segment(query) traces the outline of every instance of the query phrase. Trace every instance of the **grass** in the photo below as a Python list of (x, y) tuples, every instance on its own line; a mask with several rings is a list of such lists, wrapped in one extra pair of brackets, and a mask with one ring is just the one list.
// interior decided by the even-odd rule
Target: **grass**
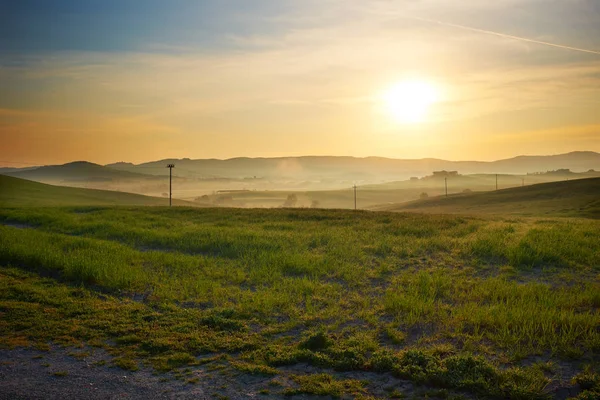
[[(571, 218), (547, 219), (448, 216), (320, 210), (259, 210), (163, 208), (66, 207), (60, 208), (5, 208), (0, 210), (0, 346), (46, 346), (49, 342), (72, 346), (84, 344), (106, 348), (114, 357), (112, 364), (128, 370), (147, 364), (160, 371), (204, 365), (214, 370), (285, 378), (281, 387), (267, 389), (274, 394), (382, 395), (370, 380), (349, 380), (338, 374), (375, 372), (409, 380), (436, 393), (465, 393), (483, 398), (545, 399), (553, 388), (573, 379), (591, 383), (587, 391), (594, 394), (600, 348), (600, 240), (600, 220)], [(315, 373), (288, 372), (292, 366), (309, 365)]]
[[(50, 185), (4, 175), (0, 175), (0, 207), (15, 205), (32, 207), (59, 206), (125, 205), (152, 206), (168, 205), (168, 199), (147, 196), (130, 193), (104, 190), (76, 188)], [(193, 203), (180, 200), (174, 200), (175, 205), (193, 205)]]
[(296, 388), (289, 388), (284, 391), (284, 395), (292, 396), (298, 394), (309, 394), (326, 396), (326, 395), (338, 398), (345, 394), (349, 394), (356, 395), (364, 392), (363, 386), (364, 384), (356, 380), (338, 380), (328, 374), (316, 374), (314, 375), (294, 375), (290, 378), (299, 386)]
[(421, 212), (452, 214), (484, 214), (538, 216), (551, 216), (600, 218), (600, 200), (598, 194), (600, 190), (600, 178), (579, 179), (567, 181), (538, 184), (495, 191), (466, 194), (453, 194), (447, 197), (441, 195), (428, 199), (399, 204), (376, 206), (371, 209), (382, 211)]
[[(217, 193), (198, 199), (198, 203), (205, 205), (216, 204), (227, 207), (244, 207), (253, 208), (264, 207), (277, 208), (283, 205), (289, 195), (295, 195), (297, 199), (296, 207), (336, 208), (349, 209), (354, 208), (354, 192), (349, 183), (331, 182), (329, 186), (322, 182), (320, 189), (315, 190), (281, 189), (269, 188), (267, 183), (256, 183), (256, 189), (227, 193)], [(445, 182), (443, 177), (429, 177), (414, 180), (410, 180), (372, 184), (359, 185), (357, 192), (358, 207), (383, 209), (399, 207), (396, 203), (409, 202), (419, 199), (422, 193), (427, 193), (430, 198), (445, 195)], [(497, 178), (501, 189), (520, 187), (524, 181), (527, 186), (540, 183), (600, 177), (600, 172), (528, 175), (514, 175), (502, 174)], [(448, 178), (448, 194), (453, 197), (460, 197), (466, 192), (477, 192), (494, 191), (496, 174), (455, 175)], [(189, 200), (196, 199), (195, 192), (202, 195), (213, 190), (207, 187), (201, 188), (196, 182), (193, 187), (188, 187), (186, 193)], [(572, 208), (574, 203), (562, 201), (562, 205)], [(499, 209), (503, 212), (513, 212), (510, 207)], [(551, 211), (554, 204), (550, 203), (545, 206)], [(238, 188), (247, 187), (238, 185), (230, 183)], [(299, 182), (302, 187), (308, 182)], [(532, 206), (528, 211), (535, 211)], [(594, 195), (592, 190), (588, 195)]]

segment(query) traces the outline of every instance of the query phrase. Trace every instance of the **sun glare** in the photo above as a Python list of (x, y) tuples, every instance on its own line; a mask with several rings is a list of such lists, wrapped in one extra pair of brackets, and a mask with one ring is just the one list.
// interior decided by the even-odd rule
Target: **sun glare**
[(383, 94), (383, 103), (388, 113), (397, 121), (401, 123), (417, 123), (422, 122), (426, 119), (428, 111), (432, 104), (439, 100), (438, 92), (435, 86), (425, 81), (417, 80), (409, 80), (397, 83), (388, 89)]

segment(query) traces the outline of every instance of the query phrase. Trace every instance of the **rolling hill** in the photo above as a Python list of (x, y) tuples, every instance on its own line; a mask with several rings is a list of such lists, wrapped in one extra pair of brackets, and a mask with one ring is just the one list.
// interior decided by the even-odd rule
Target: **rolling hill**
[(178, 176), (210, 178), (215, 177), (231, 178), (258, 177), (273, 178), (277, 177), (290, 178), (298, 180), (310, 179), (348, 180), (352, 182), (377, 182), (406, 179), (412, 176), (422, 176), (429, 175), (435, 170), (456, 170), (463, 174), (491, 173), (514, 174), (521, 174), (561, 169), (570, 169), (577, 172), (583, 172), (593, 169), (600, 170), (600, 154), (595, 152), (581, 151), (557, 155), (539, 156), (521, 156), (508, 159), (488, 162), (478, 161), (451, 161), (431, 158), (419, 159), (396, 159), (380, 157), (364, 157), (312, 156), (268, 158), (233, 158), (224, 160), (214, 159), (168, 159), (136, 165), (123, 162), (106, 165), (113, 169), (157, 175), (169, 175), (165, 165), (172, 163), (176, 164), (176, 171)]
[[(95, 205), (129, 205), (152, 206), (168, 206), (168, 199), (152, 197), (129, 193), (111, 191), (55, 186), (26, 180), (9, 176), (0, 175), (0, 206), (4, 207), (25, 206), (72, 206)], [(174, 205), (182, 205), (195, 206), (195, 204), (179, 200), (174, 200)]]
[(370, 209), (377, 211), (418, 212), (442, 214), (492, 214), (534, 216), (558, 216), (600, 218), (600, 178), (583, 179), (539, 184), (488, 192), (479, 192), (468, 194), (458, 194), (447, 197), (442, 196), (400, 204), (392, 204), (371, 207)]
[(16, 170), (5, 172), (5, 175), (9, 175), (15, 177), (30, 180), (52, 182), (56, 181), (73, 182), (108, 182), (116, 180), (125, 180), (154, 179), (153, 175), (148, 175), (136, 172), (124, 171), (84, 161), (78, 161), (60, 165), (44, 166), (31, 169)]

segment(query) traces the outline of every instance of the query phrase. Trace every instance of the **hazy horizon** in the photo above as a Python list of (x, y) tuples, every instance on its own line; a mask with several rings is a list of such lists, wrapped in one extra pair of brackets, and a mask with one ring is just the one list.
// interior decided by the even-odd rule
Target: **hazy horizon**
[(589, 150), (574, 150), (565, 153), (545, 154), (519, 154), (504, 158), (484, 160), (482, 159), (453, 159), (432, 157), (404, 158), (378, 156), (373, 155), (367, 156), (337, 155), (330, 154), (318, 155), (314, 154), (294, 155), (276, 155), (267, 157), (255, 156), (235, 156), (224, 158), (209, 157), (203, 158), (177, 157), (166, 157), (149, 160), (143, 160), (138, 162), (134, 162), (127, 160), (112, 161), (103, 163), (85, 159), (74, 159), (68, 160), (54, 164), (38, 164), (26, 162), (0, 160), (0, 168), (21, 168), (62, 165), (80, 162), (88, 162), (94, 164), (105, 166), (121, 163), (139, 165), (161, 161), (172, 160), (189, 160), (193, 161), (206, 160), (210, 160), (225, 161), (239, 159), (271, 159), (304, 158), (315, 158), (320, 157), (365, 159), (372, 158), (381, 158), (393, 160), (416, 161), (429, 159), (452, 162), (492, 162), (507, 160), (520, 157), (545, 157), (558, 156), (575, 153), (593, 153), (600, 154), (600, 152)]
[(39, 165), (61, 164), (79, 159), (104, 164), (121, 161), (138, 163), (168, 158), (292, 157), (306, 155), (492, 161), (523, 155), (561, 154), (573, 151), (600, 151), (600, 3), (592, 0), (565, 1), (507, 0), (493, 3), (477, 1), (328, 1), (256, 0), (201, 1), (89, 2), (24, 0), (1, 5), (3, 31), (0, 35), (0, 135), (0, 160)]
[(156, 398), (283, 399), (299, 398), (380, 399), (600, 399), (600, 0), (0, 0), (0, 398)]

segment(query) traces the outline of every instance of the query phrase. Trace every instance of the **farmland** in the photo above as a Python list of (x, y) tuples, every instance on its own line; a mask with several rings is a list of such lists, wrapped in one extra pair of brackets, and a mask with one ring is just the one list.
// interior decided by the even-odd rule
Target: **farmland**
[[(95, 207), (4, 208), (0, 212), (0, 286), (1, 334), (3, 347), (31, 346), (42, 349), (50, 343), (69, 347), (94, 346), (110, 352), (114, 367), (128, 369), (148, 368), (192, 381), (195, 368), (207, 368), (218, 376), (256, 375), (266, 377), (259, 392), (266, 396), (305, 394), (385, 398), (403, 396), (419, 398), (554, 398), (565, 391), (581, 398), (593, 398), (598, 382), (600, 282), (600, 222), (581, 218), (480, 217), (325, 210), (267, 210)], [(389, 377), (407, 385), (378, 385), (380, 377)]]
[(403, 203), (382, 205), (371, 207), (371, 209), (381, 211), (420, 212), (443, 214), (470, 214), (538, 216), (560, 216), (600, 218), (600, 178), (589, 178), (569, 181), (545, 183), (496, 191), (451, 195), (447, 197), (441, 196)]

